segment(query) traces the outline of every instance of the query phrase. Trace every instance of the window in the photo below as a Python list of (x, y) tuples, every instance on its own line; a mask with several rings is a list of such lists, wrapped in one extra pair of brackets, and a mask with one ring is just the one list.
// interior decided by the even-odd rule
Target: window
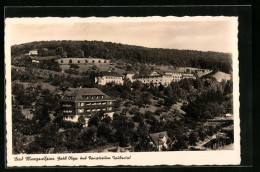
[(101, 63), (101, 60), (99, 60), (98, 63)]
[(106, 61), (105, 59), (104, 63), (108, 62)]
[(95, 60), (93, 60), (92, 63), (95, 63)]
[(72, 63), (72, 60), (70, 58), (69, 63)]
[(78, 60), (78, 63), (80, 63), (80, 60)]
[(71, 107), (71, 105), (69, 104), (63, 104), (63, 107)]
[(88, 63), (88, 60), (85, 60), (85, 63)]
[(63, 63), (63, 60), (61, 60), (61, 63)]
[(82, 102), (80, 103), (79, 101), (78, 106), (84, 106), (84, 103)]
[(84, 109), (78, 109), (78, 113), (83, 113), (84, 111)]

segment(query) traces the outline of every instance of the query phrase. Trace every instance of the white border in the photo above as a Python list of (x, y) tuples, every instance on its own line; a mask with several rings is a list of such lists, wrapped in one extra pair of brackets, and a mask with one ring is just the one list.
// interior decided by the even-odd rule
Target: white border
[[(199, 16), (197, 17), (191, 17), (187, 16), (183, 17), (176, 17), (170, 16), (166, 17), (155, 16), (151, 17), (118, 17), (98, 18), (94, 17), (84, 18), (73, 17), (69, 18), (59, 18), (55, 17), (39, 18), (7, 18), (5, 21), (5, 68), (6, 90), (6, 127), (7, 133), (6, 137), (7, 141), (6, 147), (7, 153), (7, 167), (20, 167), (53, 166), (115, 166), (119, 165), (142, 166), (165, 165), (239, 165), (241, 160), (240, 153), (240, 135), (239, 102), (239, 91), (238, 44), (238, 17), (227, 17), (223, 16), (215, 17), (208, 16), (204, 17)], [(115, 153), (84, 153), (62, 154), (27, 154), (12, 155), (12, 116), (11, 87), (11, 44), (10, 40), (12, 35), (11, 28), (13, 24), (35, 24), (68, 23), (91, 22), (153, 22), (158, 21), (162, 22), (173, 21), (213, 21), (211, 20), (218, 21), (228, 20), (233, 22), (233, 33), (232, 37), (233, 43), (233, 49), (232, 53), (233, 57), (233, 91), (234, 99), (233, 97), (234, 117), (234, 150), (208, 151), (187, 151), (165, 152), (147, 152)], [(28, 156), (41, 158), (48, 157), (54, 157), (56, 160), (58, 156), (77, 157), (84, 156), (101, 157), (109, 157), (112, 159), (106, 160), (79, 160), (75, 161), (71, 160), (61, 161), (24, 161), (15, 161), (13, 157), (28, 157)], [(127, 157), (130, 159), (116, 160), (111, 156), (118, 156)]]

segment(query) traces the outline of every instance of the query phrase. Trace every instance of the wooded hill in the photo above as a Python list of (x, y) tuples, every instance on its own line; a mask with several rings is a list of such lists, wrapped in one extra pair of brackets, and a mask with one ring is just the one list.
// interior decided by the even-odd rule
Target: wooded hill
[(34, 49), (38, 49), (39, 56), (47, 56), (74, 57), (89, 57), (89, 56), (107, 59), (115, 60), (115, 62), (120, 59), (122, 61), (129, 63), (140, 63), (162, 65), (172, 65), (182, 67), (193, 67), (207, 69), (219, 70), (228, 73), (232, 72), (232, 58), (231, 60), (232, 55), (227, 53), (211, 52), (206, 52), (191, 50), (164, 49), (160, 48), (149, 48), (138, 46), (129, 45), (98, 41), (41, 41), (37, 42), (34, 42), (11, 46), (12, 57), (16, 56), (20, 56), (25, 54)]

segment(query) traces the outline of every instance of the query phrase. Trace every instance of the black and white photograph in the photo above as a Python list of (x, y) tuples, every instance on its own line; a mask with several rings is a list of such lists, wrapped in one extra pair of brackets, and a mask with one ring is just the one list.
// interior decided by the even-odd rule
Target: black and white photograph
[[(47, 166), (60, 165), (64, 166), (127, 165), (167, 165), (240, 164), (239, 91), (237, 36), (238, 17), (176, 17), (170, 16), (166, 17), (152, 16), (150, 17), (115, 17), (57, 18), (53, 17), (43, 18), (9, 18), (5, 19), (6, 82), (7, 163), (11, 166)], [(157, 156), (157, 161), (150, 161)]]

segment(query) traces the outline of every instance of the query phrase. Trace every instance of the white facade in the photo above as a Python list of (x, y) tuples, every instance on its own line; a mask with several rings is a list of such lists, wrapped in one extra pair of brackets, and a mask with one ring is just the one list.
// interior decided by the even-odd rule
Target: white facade
[(155, 85), (157, 86), (160, 85), (168, 86), (171, 82), (178, 82), (182, 79), (182, 75), (181, 73), (173, 72), (165, 72), (165, 74), (161, 75), (160, 74), (156, 72), (152, 72), (149, 76), (140, 78), (138, 78), (136, 79), (140, 81), (144, 84), (149, 84), (151, 82)]
[(185, 79), (185, 78), (188, 79), (196, 79), (196, 77), (191, 73), (182, 73), (182, 78)]
[(36, 60), (32, 60), (33, 63), (39, 63), (41, 61)]
[(30, 52), (29, 50), (29, 55), (38, 55), (38, 50), (31, 50)]
[(123, 77), (119, 76), (98, 76), (100, 77), (95, 77), (95, 83), (99, 84), (100, 85), (106, 85), (108, 83), (113, 83), (121, 85), (123, 84)]
[[(72, 116), (65, 116), (63, 119), (66, 121), (74, 122), (78, 122), (78, 118), (83, 115), (74, 115)], [(114, 112), (106, 112), (108, 113), (104, 113), (104, 115), (108, 115), (113, 121), (113, 116)], [(87, 127), (88, 126), (88, 122), (90, 118), (85, 116), (83, 116), (85, 120), (86, 123), (85, 123), (84, 127)]]

